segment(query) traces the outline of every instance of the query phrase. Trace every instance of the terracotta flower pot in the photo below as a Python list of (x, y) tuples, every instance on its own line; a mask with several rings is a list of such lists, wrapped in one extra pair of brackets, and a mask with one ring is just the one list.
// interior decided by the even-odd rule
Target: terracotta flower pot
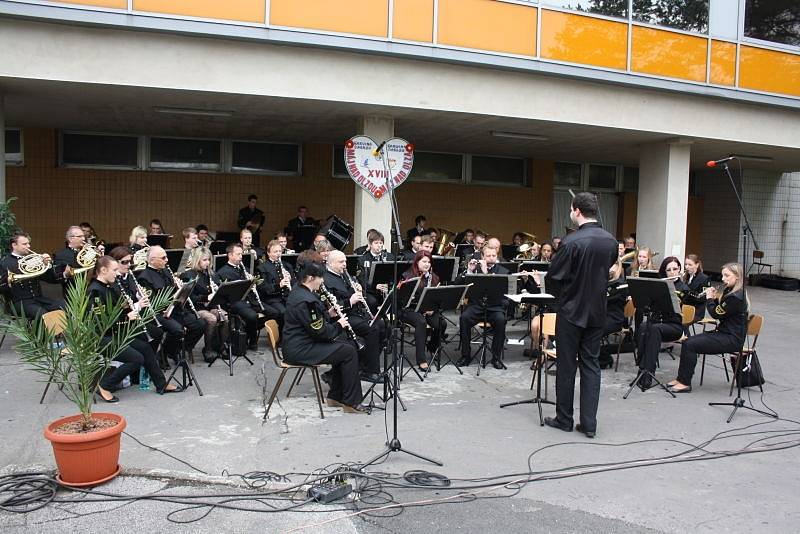
[(52, 430), (62, 424), (79, 420), (82, 416), (76, 415), (59, 419), (49, 424), (44, 431), (44, 435), (52, 444), (55, 458), (59, 473), (58, 478), (63, 484), (71, 486), (95, 486), (113, 478), (120, 472), (119, 459), (121, 433), (126, 427), (126, 419), (120, 415), (111, 413), (92, 413), (94, 419), (109, 419), (119, 422), (114, 426), (95, 432), (76, 434), (56, 434)]

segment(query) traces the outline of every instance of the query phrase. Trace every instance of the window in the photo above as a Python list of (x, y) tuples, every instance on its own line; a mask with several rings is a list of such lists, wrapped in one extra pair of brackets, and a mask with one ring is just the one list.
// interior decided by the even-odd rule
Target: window
[(260, 142), (233, 141), (232, 146), (232, 171), (248, 171), (299, 174), (300, 168), (299, 158), (300, 154), (300, 149), (298, 145), (292, 144), (266, 143)]
[(217, 140), (162, 138), (155, 137), (150, 139), (150, 168), (201, 170), (208, 170), (217, 171), (221, 170), (221, 143)]
[(5, 129), (4, 137), (5, 141), (5, 157), (6, 165), (19, 165), (23, 163), (22, 133), (20, 129), (14, 128)]
[(581, 164), (575, 163), (555, 162), (554, 186), (571, 187), (581, 187)]
[(414, 156), (414, 161), (411, 174), (408, 179), (418, 181), (438, 181), (461, 182), (463, 177), (463, 156), (460, 154), (451, 154), (427, 152), (415, 151)]
[(133, 168), (138, 168), (138, 149), (139, 139), (135, 136), (67, 132), (63, 132), (61, 136), (61, 164), (67, 166), (91, 166)]
[[(348, 178), (350, 174), (347, 172), (344, 160), (344, 145), (334, 145), (333, 150), (333, 177), (341, 177)], [(416, 167), (416, 160), (415, 165)]]
[(588, 173), (589, 187), (591, 189), (616, 189), (616, 166), (590, 164)]
[(645, 23), (670, 27), (682, 30), (703, 33), (708, 33), (709, 9), (709, 0), (633, 0), (633, 20)]
[(628, 192), (638, 192), (639, 172), (639, 168), (635, 167), (624, 167), (623, 172), (623, 182), (622, 187), (623, 191)]
[(542, 5), (550, 5), (563, 8), (613, 17), (624, 18), (628, 18), (628, 0), (542, 0)]
[(471, 156), (471, 183), (478, 183), (501, 184), (524, 186), (525, 184), (525, 159), (519, 158), (484, 156)]
[(745, 11), (744, 36), (777, 43), (800, 46), (800, 3), (796, 0), (745, 0)]

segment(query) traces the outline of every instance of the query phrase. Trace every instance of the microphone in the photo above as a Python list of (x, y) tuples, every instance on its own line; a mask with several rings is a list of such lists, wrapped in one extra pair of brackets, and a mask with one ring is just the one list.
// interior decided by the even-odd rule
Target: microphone
[(732, 156), (728, 157), (717, 160), (707, 161), (706, 166), (711, 168), (715, 167), (720, 164), (725, 163), (734, 159), (736, 159), (736, 156)]
[(381, 150), (384, 146), (388, 140), (384, 140), (379, 144), (375, 150), (373, 150), (373, 156), (375, 156), (377, 157), (380, 153)]

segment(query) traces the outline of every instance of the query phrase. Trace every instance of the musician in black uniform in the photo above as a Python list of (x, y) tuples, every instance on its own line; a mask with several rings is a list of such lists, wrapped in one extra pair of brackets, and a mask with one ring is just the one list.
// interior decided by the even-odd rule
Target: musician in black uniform
[[(113, 393), (126, 376), (137, 373), (140, 367), (144, 366), (159, 394), (177, 392), (181, 389), (173, 384), (167, 384), (165, 376), (159, 366), (156, 354), (148, 343), (144, 334), (140, 334), (131, 341), (130, 345), (123, 350), (115, 359), (122, 362), (121, 366), (115, 368), (101, 378), (97, 389), (104, 402), (115, 403), (119, 400)], [(96, 261), (96, 277), (88, 287), (89, 301), (92, 308), (105, 306), (109, 303), (115, 303), (118, 299), (123, 298), (117, 279), (118, 275), (118, 262), (110, 256), (102, 256)], [(119, 319), (119, 323), (139, 320), (138, 309), (131, 309), (126, 301), (124, 312)], [(113, 335), (113, 330), (105, 333), (103, 340), (104, 344), (110, 342)]]
[[(204, 339), (204, 346), (202, 350), (203, 360), (209, 363), (215, 359), (211, 353), (216, 335), (218, 341), (225, 335), (219, 336), (218, 325), (225, 322), (227, 318), (226, 313), (219, 306), (209, 307), (210, 300), (222, 282), (218, 275), (211, 272), (212, 255), (209, 249), (201, 247), (194, 249), (188, 261), (187, 268), (181, 275), (181, 280), (185, 282), (196, 281), (189, 298), (192, 302), (199, 318), (205, 322)], [(222, 346), (219, 342), (216, 347)]]
[(187, 227), (182, 230), (182, 236), (184, 239), (184, 244), (183, 253), (176, 271), (179, 276), (188, 268), (188, 263), (193, 251), (201, 246), (197, 231), (194, 227)]
[[(245, 325), (249, 350), (257, 350), (258, 331), (268, 319), (279, 319), (278, 311), (271, 307), (259, 302), (260, 297), (254, 289), (247, 292), (245, 299), (231, 303), (227, 303), (227, 311), (241, 318)], [(226, 248), (228, 262), (217, 271), (219, 278), (224, 282), (251, 279), (242, 262), (242, 246), (238, 244), (231, 244)]]
[[(472, 240), (466, 241), (468, 234), (465, 237), (464, 244), (472, 244), (474, 248), (465, 247), (462, 249), (461, 254), (462, 261), (472, 259), (480, 260), (483, 249), (486, 243), (487, 237), (485, 233), (479, 230), (473, 234)], [(472, 232), (470, 229), (464, 232)]]
[(713, 287), (707, 288), (705, 292), (707, 298), (706, 307), (710, 316), (719, 321), (715, 331), (691, 336), (682, 343), (677, 379), (668, 383), (674, 393), (687, 393), (692, 391), (691, 381), (697, 361), (697, 354), (721, 354), (740, 351), (745, 343), (749, 309), (749, 304), (743, 285), (743, 271), (740, 263), (728, 263), (722, 267), (722, 278), (725, 288), (720, 296)]
[(596, 418), (600, 387), (599, 351), (606, 320), (606, 295), (609, 270), (618, 258), (616, 239), (597, 223), (598, 205), (596, 195), (584, 192), (572, 198), (570, 219), (579, 226), (578, 230), (566, 236), (560, 244), (551, 262), (545, 280), (547, 291), (556, 296), (556, 342), (558, 354), (556, 389), (557, 396), (556, 417), (545, 417), (544, 424), (567, 431), (572, 431), (574, 390), (576, 367), (581, 369), (580, 424), (575, 428), (589, 437), (594, 437), (597, 423)]
[(427, 221), (424, 215), (417, 215), (415, 218), (415, 227), (408, 230), (406, 236), (407, 234), (407, 242), (410, 243), (414, 237), (426, 235), (430, 234), (430, 229), (426, 228)]
[(422, 235), (414, 235), (409, 241), (410, 249), (404, 249), (402, 252), (402, 261), (413, 261), (417, 252), (421, 249), (422, 243)]
[[(446, 322), (439, 311), (430, 311), (423, 314), (414, 310), (425, 287), (437, 287), (440, 283), (439, 277), (432, 271), (432, 257), (430, 253), (425, 251), (418, 251), (413, 259), (412, 267), (403, 273), (401, 283), (417, 284), (415, 279), (421, 280), (417, 291), (411, 301), (411, 305), (400, 310), (400, 315), (404, 323), (410, 324), (414, 327), (416, 362), (420, 370), (427, 371), (429, 367), (429, 362), (426, 352), (426, 348), (431, 354), (435, 354), (441, 343), (441, 338), (446, 328)], [(430, 340), (426, 343), (428, 324), (431, 328)], [(419, 235), (414, 237), (419, 240)], [(405, 307), (405, 301), (401, 304)]]
[(262, 248), (253, 244), (253, 235), (251, 231), (247, 229), (240, 230), (240, 240), (243, 250), (243, 255), (248, 254), (252, 255), (252, 259), (254, 268), (258, 266), (262, 260), (265, 252)]
[(294, 283), (291, 266), (281, 260), (282, 246), (278, 240), (271, 240), (267, 248), (267, 259), (258, 268), (258, 274), (262, 281), (257, 287), (263, 304), (274, 309), (279, 315), (278, 321), (281, 326), (286, 309), (286, 301)]
[(388, 290), (388, 284), (383, 284), (369, 285), (369, 278), (370, 268), (373, 263), (378, 262), (393, 261), (394, 257), (384, 249), (384, 237), (382, 233), (376, 230), (368, 237), (368, 248), (358, 259), (358, 280), (364, 290), (366, 301), (373, 313), (375, 313), (383, 301)]
[(148, 233), (146, 228), (142, 226), (137, 226), (133, 228), (129, 237), (129, 247), (132, 253), (147, 247), (148, 245), (147, 241), (147, 237)]
[(698, 255), (694, 254), (688, 254), (685, 258), (684, 264), (685, 272), (683, 280), (687, 285), (691, 294), (697, 297), (698, 301), (695, 306), (696, 310), (695, 316), (693, 322), (701, 321), (705, 315), (705, 290), (710, 284), (710, 279), (703, 271), (702, 262)]
[(63, 278), (63, 267), (59, 270), (53, 266), (51, 258), (48, 254), (43, 254), (38, 257), (46, 268), (41, 275), (9, 282), (9, 274), (16, 275), (22, 274), (19, 265), (21, 259), (27, 256), (31, 258), (22, 262), (31, 262), (35, 259), (31, 250), (30, 237), (27, 233), (17, 232), (10, 239), (11, 252), (0, 261), (0, 291), (7, 297), (17, 313), (23, 312), (27, 318), (32, 318), (41, 314), (63, 308), (65, 301), (48, 298), (42, 295), (41, 282), (59, 283)]
[(369, 315), (364, 308), (363, 293), (356, 290), (346, 270), (346, 258), (343, 252), (335, 250), (330, 253), (324, 274), (324, 282), (327, 289), (336, 297), (339, 304), (347, 316), (349, 322), (356, 334), (364, 339), (364, 350), (359, 354), (362, 379), (373, 382), (379, 381), (380, 365), (380, 352), (382, 343), (385, 339), (386, 335), (385, 323), (379, 318), (371, 327)]
[[(609, 279), (606, 292), (606, 322), (603, 334), (604, 337), (621, 330), (625, 325), (625, 318), (624, 311), (629, 295), (623, 265), (618, 259), (609, 271)], [(610, 368), (613, 364), (614, 360), (610, 352), (606, 352), (604, 348), (599, 357), (599, 361), (601, 369)]]
[(359, 379), (358, 358), (352, 342), (338, 339), (349, 323), (346, 317), (341, 317), (335, 322), (331, 322), (329, 313), (316, 293), (323, 282), (323, 266), (313, 264), (306, 264), (300, 274), (300, 283), (293, 289), (288, 298), (283, 332), (282, 351), (284, 358), (288, 363), (307, 364), (329, 363), (333, 366), (330, 389), (327, 396), (327, 405), (333, 407), (342, 407), (345, 413), (368, 413), (366, 409), (360, 404), (363, 396)]
[[(66, 271), (67, 276), (62, 279), (62, 287), (66, 298), (68, 288), (74, 285), (74, 279), (71, 275), (71, 272), (82, 267), (77, 260), (79, 253), (86, 243), (85, 235), (80, 226), (70, 226), (66, 232), (66, 247), (56, 252), (53, 259), (54, 265), (62, 270), (69, 265), (70, 270)], [(98, 250), (100, 255), (104, 254), (102, 248)]]
[[(461, 358), (457, 363), (458, 367), (469, 366), (472, 360), (470, 343), (471, 339), (471, 329), (485, 318), (492, 325), (494, 332), (491, 349), (492, 355), (491, 364), (496, 369), (503, 369), (502, 358), (502, 352), (505, 341), (506, 317), (506, 310), (508, 306), (508, 299), (503, 298), (501, 302), (487, 307), (480, 302), (471, 302), (463, 309), (460, 319)], [(457, 279), (457, 284), (465, 284), (469, 283), (467, 274), (489, 274), (508, 275), (509, 271), (497, 263), (498, 250), (484, 245), (480, 260), (472, 259), (468, 262), (466, 271)], [(475, 235), (476, 243), (479, 235)]]
[[(164, 348), (166, 355), (177, 361), (182, 347), (190, 352), (202, 336), (205, 328), (204, 320), (198, 319), (186, 303), (185, 307), (175, 305), (169, 317), (159, 313), (159, 322), (165, 333)], [(138, 273), (137, 279), (142, 288), (150, 292), (150, 297), (161, 291), (178, 290), (178, 284), (167, 264), (167, 254), (161, 246), (151, 246), (147, 252), (148, 264), (146, 268)]]
[(248, 195), (248, 205), (240, 209), (238, 214), (237, 225), (240, 230), (247, 228), (252, 232), (254, 245), (259, 247), (260, 241), (261, 231), (265, 222), (265, 217), (264, 212), (256, 207), (258, 197), (254, 194)]
[[(119, 246), (111, 250), (109, 256), (117, 261), (117, 279), (119, 283), (119, 288), (123, 291), (135, 302), (139, 302), (145, 306), (149, 306), (149, 299), (142, 292), (131, 270), (132, 266), (132, 254), (129, 247)], [(153, 341), (150, 344), (154, 351), (157, 352), (164, 333), (155, 321), (151, 320), (146, 323), (147, 333)]]

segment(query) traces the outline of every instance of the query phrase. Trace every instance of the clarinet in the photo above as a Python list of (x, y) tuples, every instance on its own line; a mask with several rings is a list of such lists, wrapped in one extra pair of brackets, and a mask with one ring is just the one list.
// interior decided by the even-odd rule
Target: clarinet
[[(289, 272), (285, 270), (280, 259), (273, 262), (275, 268), (281, 280), (285, 279)], [(280, 286), (281, 296), (284, 301), (287, 299), (291, 289), (290, 287)]]
[[(132, 273), (128, 273), (132, 278), (137, 289), (137, 295), (146, 296), (145, 289), (141, 287), (136, 278)], [(157, 327), (163, 328), (161, 323), (158, 318), (156, 313), (150, 308), (153, 320)]]
[[(125, 299), (132, 312), (133, 311), (137, 311), (135, 307), (136, 305), (132, 298), (123, 288), (119, 278), (115, 278), (115, 285)], [(142, 324), (146, 338), (148, 343), (152, 343), (154, 341), (153, 339), (147, 330), (146, 325), (142, 316), (138, 314), (138, 319)]]
[[(338, 302), (335, 296), (327, 289), (323, 282), (320, 286), (320, 292), (324, 299), (327, 300), (341, 318), (346, 317), (344, 312)], [(365, 347), (349, 324), (345, 329), (348, 336), (356, 345), (358, 351), (362, 351)]]
[[(250, 290), (253, 294), (259, 307), (262, 312), (266, 310), (265, 309), (257, 289), (256, 285), (251, 286)], [(252, 281), (255, 278), (247, 272), (247, 270), (242, 267), (242, 272), (244, 273), (245, 279)]]
[[(349, 284), (350, 287), (355, 293), (357, 285), (360, 288), (358, 284), (351, 276), (347, 270), (345, 269), (343, 273), (343, 277), (345, 281)], [(374, 321), (374, 316), (371, 311), (367, 303), (363, 296), (359, 299), (364, 311), (371, 322)]]
[[(213, 280), (213, 275), (210, 266), (206, 271), (209, 282), (210, 293), (208, 296), (208, 302), (210, 303), (216, 293), (219, 289), (219, 287)], [(227, 320), (226, 313), (218, 303), (217, 308), (219, 315), (219, 320), (223, 321)]]

